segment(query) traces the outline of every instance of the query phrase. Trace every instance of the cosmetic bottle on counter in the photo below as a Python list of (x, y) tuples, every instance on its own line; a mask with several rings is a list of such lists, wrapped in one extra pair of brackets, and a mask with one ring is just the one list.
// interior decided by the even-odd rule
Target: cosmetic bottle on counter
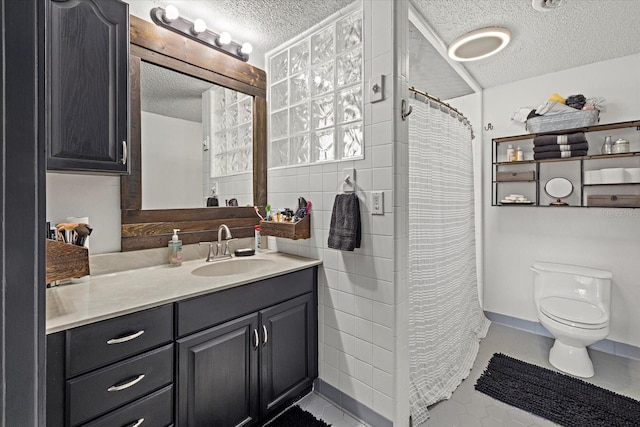
[(255, 247), (255, 252), (259, 252), (261, 249), (261, 240), (260, 227), (261, 226), (257, 225), (254, 227)]
[(170, 267), (176, 267), (182, 265), (182, 241), (178, 237), (177, 232), (181, 230), (177, 229), (173, 230), (174, 234), (168, 244), (169, 254), (168, 262)]

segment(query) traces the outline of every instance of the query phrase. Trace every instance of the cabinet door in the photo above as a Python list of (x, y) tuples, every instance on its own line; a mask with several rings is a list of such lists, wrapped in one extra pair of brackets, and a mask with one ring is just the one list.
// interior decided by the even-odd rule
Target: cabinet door
[(261, 373), (261, 407), (263, 414), (267, 417), (288, 404), (291, 399), (296, 397), (312, 384), (313, 380), (317, 377), (317, 338), (316, 303), (312, 292), (261, 311), (261, 332), (262, 338)]
[(128, 5), (119, 0), (47, 0), (47, 74), (50, 105), (49, 103), (48, 169), (128, 173), (127, 149), (129, 130), (128, 122), (129, 112), (128, 80), (129, 36)]
[(189, 426), (216, 427), (249, 426), (258, 419), (258, 356), (259, 350), (258, 317), (255, 313), (203, 331), (178, 340), (178, 371), (177, 425), (181, 427)]

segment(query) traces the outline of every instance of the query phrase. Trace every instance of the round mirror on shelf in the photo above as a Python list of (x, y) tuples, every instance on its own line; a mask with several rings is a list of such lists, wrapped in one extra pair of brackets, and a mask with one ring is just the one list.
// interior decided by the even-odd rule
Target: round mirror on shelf
[(569, 179), (562, 177), (554, 177), (547, 181), (544, 187), (545, 192), (548, 196), (556, 199), (555, 202), (550, 203), (550, 205), (555, 206), (568, 206), (568, 203), (562, 201), (562, 199), (567, 197), (571, 195), (574, 188), (572, 183)]

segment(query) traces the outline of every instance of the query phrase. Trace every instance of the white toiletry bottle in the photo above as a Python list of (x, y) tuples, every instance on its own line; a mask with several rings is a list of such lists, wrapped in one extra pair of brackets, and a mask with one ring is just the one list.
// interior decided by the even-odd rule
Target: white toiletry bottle
[(182, 241), (178, 237), (177, 232), (181, 230), (177, 229), (173, 229), (174, 234), (168, 244), (169, 254), (168, 262), (170, 267), (176, 267), (182, 265)]
[(507, 161), (509, 162), (513, 162), (515, 159), (515, 154), (514, 150), (513, 145), (509, 144), (507, 148)]
[(254, 227), (255, 247), (255, 251), (258, 252), (261, 250), (261, 240), (260, 227), (261, 226), (257, 225)]
[(518, 161), (522, 161), (524, 160), (523, 151), (521, 148), (521, 147), (518, 146), (516, 152), (516, 160)]

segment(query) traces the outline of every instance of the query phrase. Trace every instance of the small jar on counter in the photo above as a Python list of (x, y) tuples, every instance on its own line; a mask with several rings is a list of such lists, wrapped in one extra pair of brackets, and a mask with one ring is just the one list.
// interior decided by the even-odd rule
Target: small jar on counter
[(624, 153), (628, 153), (630, 150), (629, 145), (629, 141), (621, 138), (613, 142), (612, 147), (611, 153), (613, 154)]
[(522, 148), (519, 146), (518, 146), (515, 153), (515, 160), (518, 161), (524, 161), (524, 156)]

